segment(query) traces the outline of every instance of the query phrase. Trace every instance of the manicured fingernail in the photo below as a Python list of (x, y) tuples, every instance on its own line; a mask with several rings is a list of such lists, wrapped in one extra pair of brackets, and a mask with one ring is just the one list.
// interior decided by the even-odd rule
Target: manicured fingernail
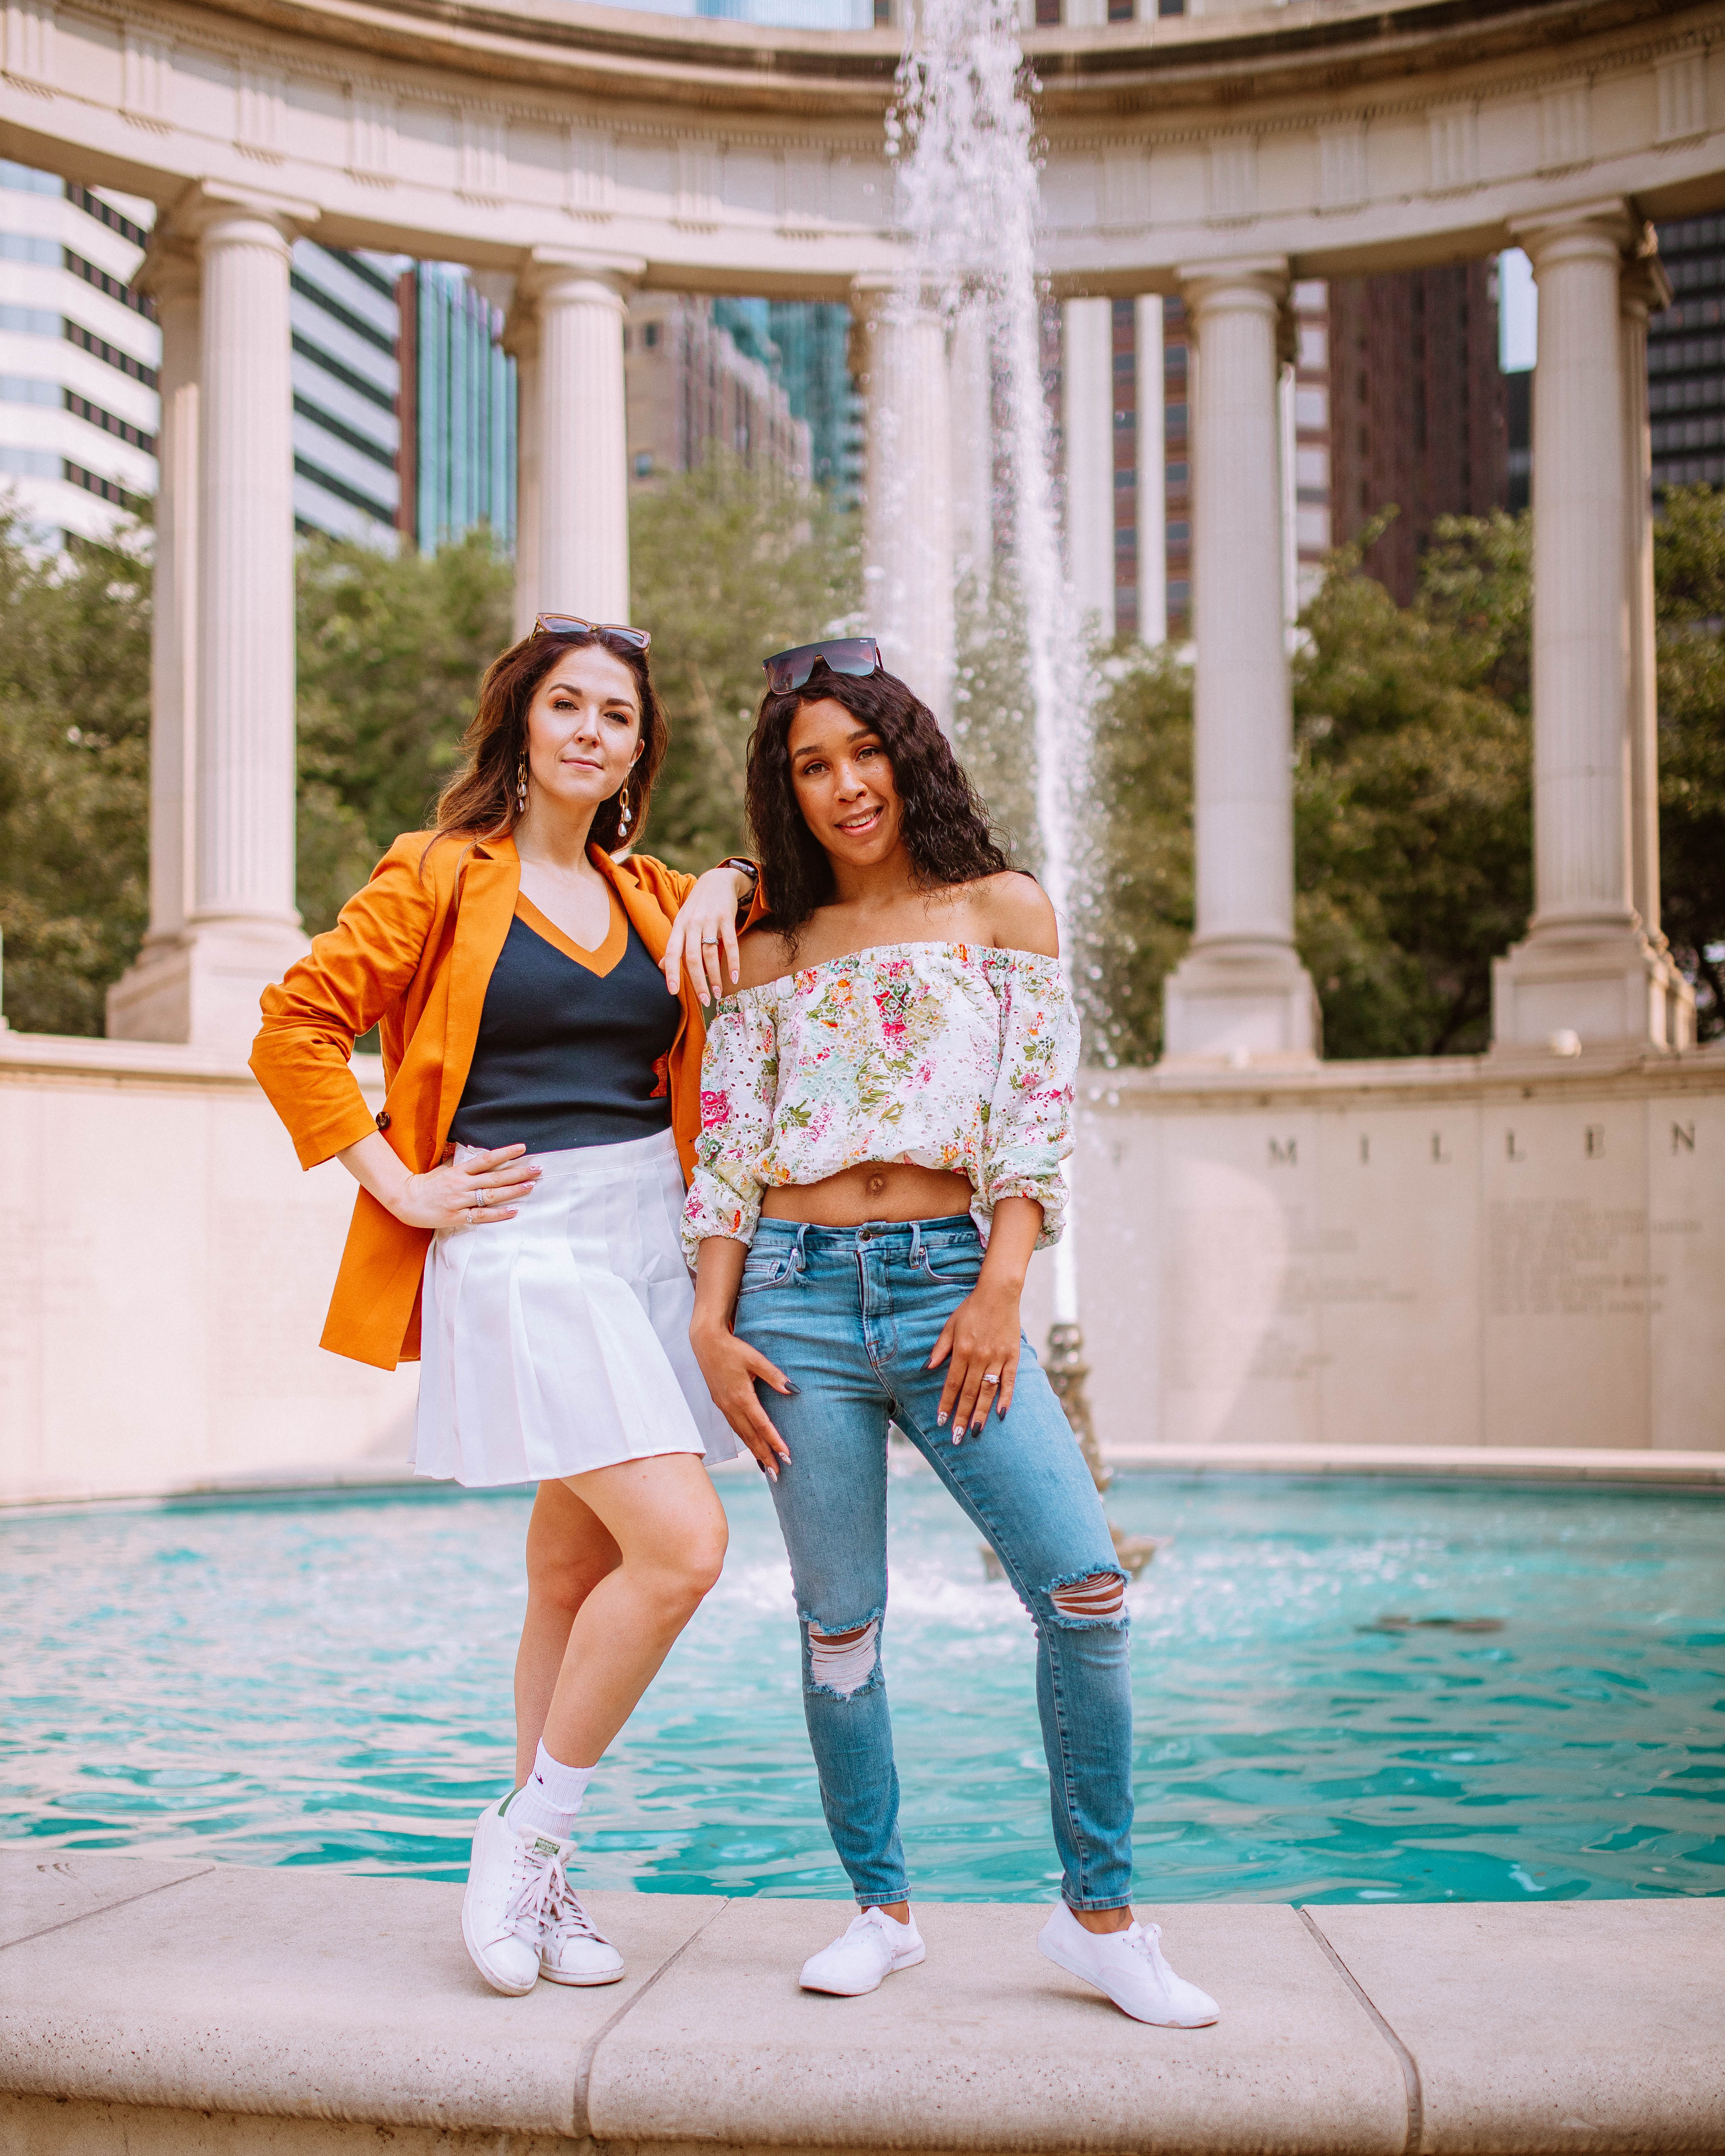
[(799, 1396), (801, 1389), (793, 1383), (787, 1382), (782, 1389), (785, 1396)]
[(956, 1445), (961, 1443), (967, 1434), (967, 1425), (960, 1424), (954, 1427), (952, 1442)]
[(937, 1414), (937, 1427), (945, 1427), (948, 1419), (947, 1413), (945, 1411), (942, 1411)]

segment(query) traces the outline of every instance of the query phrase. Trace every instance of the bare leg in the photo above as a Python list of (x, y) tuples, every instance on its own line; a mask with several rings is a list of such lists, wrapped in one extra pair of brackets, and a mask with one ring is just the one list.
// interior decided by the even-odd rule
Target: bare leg
[(619, 1546), (595, 1513), (562, 1481), (541, 1482), (526, 1538), (529, 1599), (516, 1663), (515, 1696), (517, 1730), (516, 1786), (523, 1786), (531, 1771), (576, 1614), (595, 1584), (622, 1562)]
[(593, 1766), (628, 1719), (674, 1642), (721, 1573), (728, 1537), (724, 1511), (698, 1455), (678, 1453), (621, 1463), (567, 1479), (567, 1488), (597, 1519), (619, 1552), (618, 1561), (588, 1588), (574, 1614), (545, 1722), (542, 1739), (552, 1757), (572, 1767)]

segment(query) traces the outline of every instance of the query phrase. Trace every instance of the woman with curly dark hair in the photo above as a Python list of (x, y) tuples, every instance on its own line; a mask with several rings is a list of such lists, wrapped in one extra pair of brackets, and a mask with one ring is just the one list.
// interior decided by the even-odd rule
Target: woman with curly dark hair
[(989, 1543), (1037, 1628), (1039, 1696), (1064, 1895), (1041, 1931), (1040, 1951), (1142, 2021), (1192, 2027), (1215, 2020), (1214, 2003), (1173, 1974), (1130, 1909), (1132, 1794), (1125, 1581), (1076, 1439), (1020, 1328), (1019, 1302), (1031, 1251), (1060, 1235), (1078, 1030), (1060, 968), (1055, 913), (1033, 879), (1011, 869), (933, 716), (862, 637), (776, 655), (749, 750), (748, 803), (772, 912), (742, 942), (742, 985), (711, 1019), (701, 1077), (702, 1127), (684, 1219), (685, 1250), (699, 1267), (691, 1337), (715, 1404), (771, 1479), (799, 1608), (805, 1713), (829, 1825), (860, 1910), (845, 1933), (803, 1966), (805, 1989), (856, 1996), (927, 1954), (910, 1912), (880, 1642), (886, 1597), (886, 1440), (891, 1421), (917, 1446)]

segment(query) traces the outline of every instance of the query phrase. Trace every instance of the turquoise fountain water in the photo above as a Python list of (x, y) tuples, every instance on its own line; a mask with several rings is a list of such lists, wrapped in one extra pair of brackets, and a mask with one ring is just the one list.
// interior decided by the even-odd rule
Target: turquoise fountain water
[[(1122, 1476), (1109, 1496), (1122, 1527), (1174, 1537), (1133, 1589), (1139, 1892), (1145, 1901), (1523, 1899), (1725, 1892), (1725, 1500), (1702, 1496), (1271, 1478)], [(0, 1522), (0, 1655), (9, 1677), (0, 1731), (0, 1839), (40, 1850), (127, 1850), (460, 1878), (473, 1816), (511, 1769), (510, 1663), (521, 1614), (525, 1499), (424, 1493), (377, 1501), (172, 1507)], [(734, 1542), (725, 1574), (603, 1768), (583, 1819), (582, 1875), (593, 1885), (779, 1896), (843, 1895), (822, 1822), (802, 1722), (788, 1577), (765, 1489), (725, 1477)], [(1026, 1620), (1007, 1587), (981, 1580), (973, 1531), (926, 1471), (896, 1476), (886, 1659), (906, 1796), (905, 1835), (918, 1892), (929, 1898), (1045, 1900), (1056, 1892)], [(1501, 1630), (1466, 1631), (1420, 1620), (1499, 1620)]]

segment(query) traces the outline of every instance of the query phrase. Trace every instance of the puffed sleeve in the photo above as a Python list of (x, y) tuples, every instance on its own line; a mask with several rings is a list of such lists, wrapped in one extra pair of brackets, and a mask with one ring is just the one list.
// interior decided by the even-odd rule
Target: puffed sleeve
[(682, 1222), (683, 1250), (691, 1270), (697, 1261), (700, 1242), (711, 1237), (751, 1243), (758, 1220), (763, 1183), (760, 1169), (770, 1146), (778, 1091), (778, 1061), (776, 1021), (770, 999), (756, 993), (720, 1002), (708, 1029), (701, 1080), (701, 1126)]
[(422, 833), (398, 838), (364, 888), (345, 905), (334, 928), (314, 939), (310, 952), (261, 996), (262, 1025), (254, 1044), (249, 1066), (292, 1137), (301, 1165), (309, 1169), (375, 1131), (377, 1125), (350, 1067), (354, 1044), (405, 994), (420, 963), (435, 911), (434, 891), (418, 867), (427, 839)]
[(1059, 1240), (1067, 1205), (1062, 1164), (1072, 1152), (1074, 1086), (1079, 1053), (1079, 1031), (1076, 1013), (1057, 961), (1020, 952), (989, 952), (984, 966), (1000, 1009), (1000, 1060), (989, 1109), (981, 1195), (989, 1212), (1004, 1197), (1024, 1196), (1037, 1201), (1044, 1209), (1040, 1248)]

